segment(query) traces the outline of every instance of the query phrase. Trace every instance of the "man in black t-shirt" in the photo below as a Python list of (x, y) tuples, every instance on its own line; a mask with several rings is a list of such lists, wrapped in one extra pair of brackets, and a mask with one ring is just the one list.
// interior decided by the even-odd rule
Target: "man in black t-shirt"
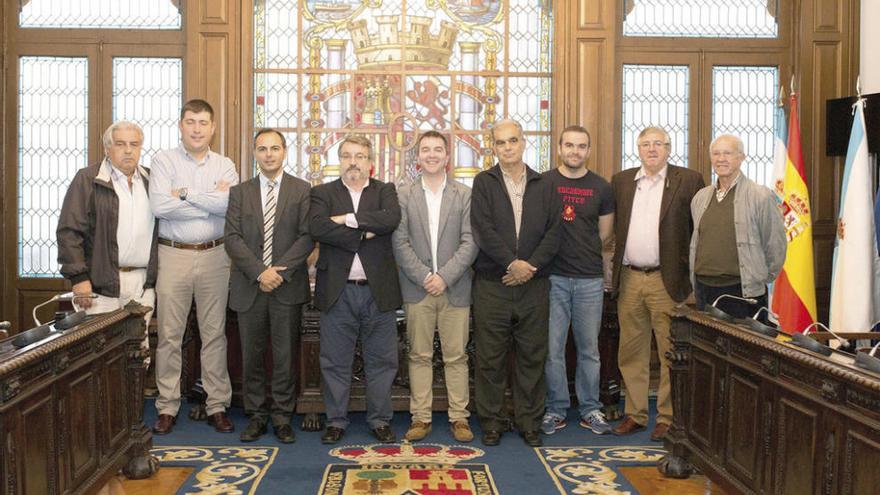
[(603, 282), (602, 245), (613, 231), (614, 201), (611, 187), (605, 179), (587, 169), (586, 161), (590, 153), (591, 138), (587, 130), (580, 126), (569, 126), (561, 133), (558, 151), (562, 164), (556, 169), (544, 173), (543, 177), (550, 183), (557, 199), (561, 204), (562, 227), (560, 248), (550, 272), (550, 299), (549, 346), (545, 369), (547, 388), (546, 410), (541, 427), (543, 433), (549, 435), (566, 426), (566, 418), (570, 404), (565, 358), (568, 332), (571, 325), (577, 350), (577, 364), (575, 384), (581, 426), (599, 434), (608, 434), (611, 429), (604, 417), (599, 400), (599, 380), (600, 366), (598, 344), (603, 302)]

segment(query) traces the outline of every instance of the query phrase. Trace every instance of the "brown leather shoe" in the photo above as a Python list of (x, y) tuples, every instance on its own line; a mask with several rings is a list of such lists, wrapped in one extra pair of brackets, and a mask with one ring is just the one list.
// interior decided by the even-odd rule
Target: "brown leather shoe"
[(159, 414), (156, 421), (153, 426), (152, 431), (156, 434), (162, 435), (167, 434), (171, 432), (176, 422), (176, 417), (169, 414)]
[(642, 425), (634, 421), (631, 416), (626, 416), (623, 421), (612, 430), (615, 435), (628, 435), (645, 429), (645, 425)]
[(474, 436), (470, 428), (467, 420), (461, 419), (460, 420), (456, 420), (451, 423), (451, 429), (454, 439), (459, 442), (469, 442), (473, 440)]
[(209, 425), (213, 426), (216, 431), (222, 433), (230, 433), (234, 431), (234, 427), (233, 423), (229, 420), (225, 412), (218, 412), (208, 417), (207, 421)]
[(651, 441), (662, 441), (665, 437), (667, 433), (670, 426), (669, 424), (661, 423), (657, 423), (651, 434)]

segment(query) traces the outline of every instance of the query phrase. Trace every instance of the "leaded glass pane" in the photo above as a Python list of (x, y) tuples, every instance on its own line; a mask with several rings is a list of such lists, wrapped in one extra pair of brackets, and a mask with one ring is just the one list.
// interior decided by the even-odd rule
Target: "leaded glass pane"
[(299, 118), (298, 89), (298, 76), (293, 74), (261, 73), (255, 80), (254, 124), (257, 128), (266, 127), (273, 127), (288, 128), (297, 126)]
[(509, 70), (521, 72), (550, 72), (551, 56), (549, 51), (552, 44), (549, 38), (552, 33), (550, 11), (542, 8), (540, 2), (528, 1), (510, 1), (509, 29), (510, 33), (509, 52)]
[(713, 137), (723, 134), (732, 134), (738, 136), (743, 142), (746, 157), (742, 165), (741, 169), (750, 179), (772, 188), (773, 180), (774, 140), (774, 112), (778, 96), (778, 67), (734, 66), (714, 66), (713, 71), (713, 102), (712, 121)]
[(26, 28), (58, 28), (143, 29), (181, 29), (181, 15), (178, 5), (180, 0), (30, 0), (23, 3), (19, 16), (20, 26)]
[(19, 229), (18, 236), (18, 274), (22, 277), (59, 277), (55, 233), (62, 201), (71, 180), (78, 170), (86, 166), (88, 158), (88, 60), (84, 58), (38, 57), (21, 57), (19, 61), (18, 188)]
[(178, 58), (114, 57), (113, 62), (113, 121), (128, 120), (140, 125), (144, 132), (144, 141), (140, 163), (150, 166), (153, 155), (160, 150), (175, 147), (180, 140), (177, 125), (182, 104), (182, 60)]
[(255, 0), (254, 26), (255, 52), (254, 67), (261, 68), (281, 68), (292, 67), (296, 65), (297, 46), (298, 36), (297, 27), (298, 21), (297, 16), (298, 6), (296, 1), (286, 0)]
[[(396, 182), (410, 175), (415, 130), (435, 129), (450, 135), (456, 176), (467, 179), (493, 162), (485, 134), (494, 122), (506, 117), (518, 118), (537, 143), (550, 134), (552, 23), (551, 2), (527, 0), (389, 0), (366, 2), (359, 0), (257, 0), (254, 11), (254, 126), (279, 126), (299, 140), (303, 152), (288, 154), (289, 167), (317, 183), (338, 177), (336, 149), (347, 132), (366, 133), (376, 146), (376, 177)], [(549, 146), (537, 146), (531, 165), (549, 169), (552, 152)]]
[(778, 30), (777, 20), (779, 0), (624, 0), (624, 19), (623, 28), (625, 36), (671, 37), (776, 38)]
[(641, 166), (637, 148), (638, 134), (647, 126), (659, 126), (665, 129), (671, 138), (671, 151), (668, 163), (688, 167), (688, 108), (689, 70), (687, 66), (669, 65), (623, 65), (622, 160), (621, 169)]

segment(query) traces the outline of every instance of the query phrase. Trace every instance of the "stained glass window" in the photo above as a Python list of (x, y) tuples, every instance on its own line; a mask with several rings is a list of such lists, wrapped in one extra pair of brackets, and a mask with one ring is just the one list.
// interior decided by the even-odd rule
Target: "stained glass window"
[(741, 168), (742, 172), (758, 183), (772, 188), (773, 181), (774, 137), (774, 113), (778, 98), (778, 71), (777, 67), (715, 66), (713, 70), (713, 109), (712, 113), (713, 137), (723, 134), (732, 134), (738, 136), (743, 142), (746, 157)]
[(625, 36), (678, 37), (775, 38), (779, 29), (777, 23), (779, 0), (624, 0), (624, 14), (623, 31)]
[(181, 29), (181, 18), (178, 0), (22, 0), (19, 15), (19, 25), (24, 28), (65, 28), (140, 29)]
[(19, 230), (18, 235), (19, 257), (18, 274), (24, 277), (54, 277), (58, 275), (57, 251), (55, 233), (62, 201), (70, 181), (79, 169), (87, 165), (88, 153), (88, 60), (84, 58), (72, 58), (27, 56), (19, 58), (18, 187)]
[(672, 65), (623, 65), (622, 126), (622, 157), (621, 170), (628, 168), (640, 166), (637, 144), (638, 134), (647, 126), (659, 126), (665, 129), (671, 138), (670, 164), (688, 166), (688, 125), (689, 103), (688, 99), (689, 71), (688, 66)]
[(288, 171), (318, 183), (339, 176), (336, 148), (348, 132), (365, 133), (374, 142), (376, 175), (384, 181), (401, 181), (412, 175), (412, 148), (417, 132), (434, 129), (450, 135), (454, 175), (466, 180), (493, 163), (487, 131), (495, 121), (508, 117), (520, 120), (526, 132), (527, 145), (525, 159), (535, 169), (546, 170), (551, 165), (550, 121), (552, 30), (550, 0), (386, 0), (381, 2), (354, 0), (256, 0), (254, 12), (254, 128), (274, 126), (289, 137)]
[(150, 167), (152, 157), (156, 152), (176, 146), (179, 140), (179, 134), (177, 125), (182, 104), (182, 60), (178, 58), (117, 57), (113, 58), (113, 121), (129, 120), (141, 126), (144, 132), (144, 141), (140, 163)]

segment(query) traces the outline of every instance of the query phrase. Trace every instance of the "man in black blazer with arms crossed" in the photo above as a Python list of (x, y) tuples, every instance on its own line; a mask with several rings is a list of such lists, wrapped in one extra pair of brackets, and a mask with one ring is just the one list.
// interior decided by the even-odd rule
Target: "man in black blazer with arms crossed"
[[(293, 443), (295, 438), (290, 422), (294, 411), (295, 397), (294, 393), (295, 377), (292, 370), (293, 346), (300, 332), (302, 304), (308, 301), (309, 290), (306, 260), (313, 248), (313, 242), (308, 232), (309, 184), (282, 171), (287, 151), (284, 135), (273, 129), (260, 129), (255, 136), (254, 154), (260, 170), (260, 175), (231, 189), (225, 224), (225, 248), (232, 262), (230, 308), (237, 311), (243, 355), (245, 412), (250, 416), (250, 422), (240, 436), (241, 441), (255, 441), (266, 432), (267, 419), (271, 418), (276, 436), (282, 443)], [(273, 364), (271, 388), (273, 401), (271, 407), (267, 404), (264, 361), (267, 345), (271, 346)]]
[(397, 371), (397, 347), (396, 310), (402, 303), (396, 265), (393, 257), (391, 234), (400, 223), (401, 213), (394, 185), (371, 178), (373, 154), (371, 142), (364, 136), (348, 135), (338, 149), (342, 176), (335, 181), (314, 187), (311, 198), (310, 230), (314, 239), (320, 243), (320, 252), (317, 264), (315, 303), (321, 311), (320, 332), (320, 359), (327, 424), (321, 443), (333, 444), (341, 439), (349, 422), (347, 416), (355, 345), (360, 336), (362, 344), (366, 377), (367, 421), (374, 436), (382, 443), (394, 442), (396, 438), (389, 425), (392, 417), (391, 386)]

